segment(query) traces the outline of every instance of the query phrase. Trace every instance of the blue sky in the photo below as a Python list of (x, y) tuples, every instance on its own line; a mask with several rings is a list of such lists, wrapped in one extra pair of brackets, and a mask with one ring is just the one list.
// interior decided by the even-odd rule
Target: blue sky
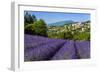
[[(36, 11), (28, 11), (29, 14), (34, 14), (35, 15), (37, 19), (42, 19), (48, 24), (57, 22), (61, 21), (72, 20), (76, 22), (80, 22), (90, 20), (90, 14), (84, 13), (69, 13), (55, 12), (42, 12), (38, 11), (40, 12)], [(25, 10), (25, 12), (26, 12), (26, 11)]]

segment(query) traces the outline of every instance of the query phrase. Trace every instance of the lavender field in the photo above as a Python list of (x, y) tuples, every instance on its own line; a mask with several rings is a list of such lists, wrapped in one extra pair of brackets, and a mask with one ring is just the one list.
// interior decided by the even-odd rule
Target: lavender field
[(24, 36), (24, 60), (25, 62), (32, 61), (43, 61), (47, 60), (45, 61), (50, 60), (60, 60), (75, 59), (86, 59), (90, 58), (90, 41), (85, 41), (87, 40), (83, 41), (83, 40), (78, 41), (61, 39), (55, 38), (51, 38), (39, 36), (26, 34)]

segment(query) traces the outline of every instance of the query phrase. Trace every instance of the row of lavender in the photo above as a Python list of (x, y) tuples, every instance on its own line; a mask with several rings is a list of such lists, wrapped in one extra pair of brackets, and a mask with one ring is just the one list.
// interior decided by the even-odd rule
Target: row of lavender
[(81, 59), (90, 58), (90, 42), (88, 41), (76, 41), (70, 40), (56, 39), (52, 39), (44, 37), (38, 36), (34, 36), (25, 34), (24, 39), (24, 60), (27, 61), (35, 61), (50, 60), (57, 60), (72, 59)]

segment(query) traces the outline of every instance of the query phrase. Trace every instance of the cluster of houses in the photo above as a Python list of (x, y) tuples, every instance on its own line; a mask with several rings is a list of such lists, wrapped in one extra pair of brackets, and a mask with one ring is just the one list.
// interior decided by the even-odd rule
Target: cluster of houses
[(90, 28), (90, 23), (85, 24), (81, 22), (77, 22), (79, 23), (75, 23), (70, 25), (66, 25), (64, 26), (65, 28), (66, 29), (70, 31), (70, 30), (74, 30), (78, 29), (82, 32), (86, 31), (85, 30)]
[(58, 33), (70, 31), (73, 33), (75, 32), (73, 31), (84, 32), (88, 29), (90, 30), (90, 23), (86, 23), (78, 22), (76, 23), (62, 26), (57, 27), (59, 26), (55, 27), (53, 27), (48, 30), (53, 33)]

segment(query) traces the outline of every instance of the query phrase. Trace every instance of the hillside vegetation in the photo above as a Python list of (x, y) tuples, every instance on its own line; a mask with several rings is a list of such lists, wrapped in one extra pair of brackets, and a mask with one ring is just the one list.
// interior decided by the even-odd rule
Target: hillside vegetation
[[(70, 21), (70, 24), (68, 20), (68, 24), (67, 21), (63, 22), (65, 21), (61, 22), (63, 23), (59, 22), (58, 25), (60, 23), (61, 24), (64, 23), (64, 25), (58, 26), (53, 26), (53, 24), (50, 26), (46, 23), (45, 22), (43, 19), (38, 19), (37, 21), (37, 17), (36, 19), (35, 15), (31, 15), (27, 13), (26, 13), (24, 17), (25, 21), (24, 20), (25, 27), (24, 25), (25, 29), (25, 34), (37, 35), (46, 37), (51, 38), (59, 38), (64, 39), (79, 40), (90, 40), (90, 21), (80, 22), (81, 23), (77, 22)], [(57, 23), (55, 23), (56, 25), (58, 24)]]

